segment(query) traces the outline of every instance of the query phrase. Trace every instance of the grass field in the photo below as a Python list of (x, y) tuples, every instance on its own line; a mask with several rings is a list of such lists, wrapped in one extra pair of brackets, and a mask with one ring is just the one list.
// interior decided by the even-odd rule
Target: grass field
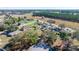
[(32, 21), (31, 21), (27, 23), (26, 24), (26, 25), (31, 26), (35, 25), (36, 23), (36, 21), (34, 20)]

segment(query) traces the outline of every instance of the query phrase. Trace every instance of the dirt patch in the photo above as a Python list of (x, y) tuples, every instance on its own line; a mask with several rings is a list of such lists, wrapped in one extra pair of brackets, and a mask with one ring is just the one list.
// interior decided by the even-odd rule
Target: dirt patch
[(1, 48), (7, 44), (10, 39), (11, 38), (4, 35), (0, 35), (0, 48)]
[(55, 24), (60, 25), (58, 24), (63, 24), (67, 27), (74, 28), (75, 29), (79, 29), (78, 26), (79, 28), (79, 23), (67, 21), (59, 19), (55, 19)]

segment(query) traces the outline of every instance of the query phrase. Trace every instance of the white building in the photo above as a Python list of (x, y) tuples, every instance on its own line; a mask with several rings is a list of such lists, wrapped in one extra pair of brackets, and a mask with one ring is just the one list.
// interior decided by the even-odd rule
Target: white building
[(63, 31), (68, 33), (72, 33), (76, 31), (70, 28), (66, 27), (61, 31)]

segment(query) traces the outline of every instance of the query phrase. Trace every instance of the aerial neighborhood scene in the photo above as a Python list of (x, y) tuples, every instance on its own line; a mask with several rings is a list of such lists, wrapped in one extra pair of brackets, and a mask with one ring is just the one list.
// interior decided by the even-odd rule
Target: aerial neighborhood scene
[(0, 51), (79, 51), (79, 10), (0, 10)]

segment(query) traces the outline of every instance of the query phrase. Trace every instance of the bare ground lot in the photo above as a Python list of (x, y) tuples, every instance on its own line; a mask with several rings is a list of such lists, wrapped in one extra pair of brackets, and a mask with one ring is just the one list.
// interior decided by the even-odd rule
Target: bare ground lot
[[(60, 25), (58, 24), (63, 24), (67, 27), (69, 27), (75, 29), (79, 29), (79, 23), (70, 21), (63, 20), (59, 19), (54, 19), (52, 17), (52, 20), (56, 21), (55, 22), (55, 24)], [(51, 18), (44, 18), (43, 22), (44, 20), (46, 23), (46, 19), (50, 19)], [(37, 17), (39, 16), (35, 17), (37, 19), (41, 19), (41, 17)]]
[(79, 29), (79, 23), (75, 22), (72, 22), (59, 19), (54, 20), (57, 22), (54, 24), (60, 25), (58, 24), (63, 24), (67, 27), (74, 28), (75, 29)]

